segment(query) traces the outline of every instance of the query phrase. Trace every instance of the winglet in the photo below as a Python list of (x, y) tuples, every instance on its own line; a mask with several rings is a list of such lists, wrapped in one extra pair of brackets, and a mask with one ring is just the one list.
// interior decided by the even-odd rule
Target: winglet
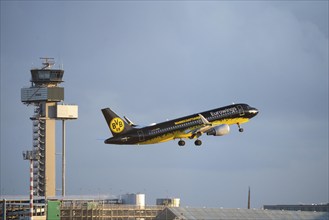
[(124, 118), (128, 124), (132, 126), (132, 127), (136, 127), (137, 125), (132, 122), (128, 117), (124, 116)]
[(202, 120), (203, 124), (207, 125), (211, 125), (211, 124), (203, 115), (199, 114), (197, 115), (199, 115), (201, 120)]

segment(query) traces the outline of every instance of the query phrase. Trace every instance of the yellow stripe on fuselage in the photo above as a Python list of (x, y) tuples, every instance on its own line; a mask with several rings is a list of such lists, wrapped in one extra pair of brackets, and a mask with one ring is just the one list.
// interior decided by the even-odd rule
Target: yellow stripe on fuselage
[[(192, 137), (192, 132), (186, 133), (183, 131), (189, 130), (193, 130), (201, 127), (204, 125), (200, 125), (194, 126), (186, 128), (183, 130), (176, 131), (165, 133), (161, 135), (161, 134), (151, 139), (146, 141), (141, 142), (137, 143), (141, 145), (147, 144), (151, 144), (160, 143), (176, 139), (180, 139), (187, 138), (185, 139)], [(230, 125), (235, 124), (241, 124), (245, 123), (249, 121), (249, 118), (245, 118), (241, 117), (239, 118), (223, 119), (210, 122), (213, 126), (217, 126), (222, 124), (226, 124)], [(184, 122), (189, 121), (191, 120), (186, 119), (188, 120), (184, 120)], [(176, 122), (176, 123), (180, 124), (180, 122)]]

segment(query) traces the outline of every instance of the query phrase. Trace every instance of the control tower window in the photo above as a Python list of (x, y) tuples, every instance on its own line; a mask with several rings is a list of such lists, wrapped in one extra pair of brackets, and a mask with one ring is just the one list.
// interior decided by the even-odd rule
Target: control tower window
[(40, 71), (39, 74), (39, 78), (40, 80), (45, 79), (50, 79), (50, 73), (45, 71)]
[(58, 74), (56, 72), (52, 72), (50, 76), (51, 81), (52, 80), (54, 80), (58, 79), (58, 75), (57, 77)]

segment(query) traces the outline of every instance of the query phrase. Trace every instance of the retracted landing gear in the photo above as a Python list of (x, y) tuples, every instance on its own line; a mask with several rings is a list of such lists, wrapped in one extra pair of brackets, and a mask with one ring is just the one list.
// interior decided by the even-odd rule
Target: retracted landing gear
[(196, 146), (201, 146), (202, 145), (202, 141), (198, 139), (194, 142)]
[(239, 132), (243, 132), (245, 130), (239, 125), (241, 124), (237, 123), (239, 130)]
[(185, 146), (185, 141), (184, 140), (180, 140), (179, 142), (178, 140), (178, 145), (181, 146)]

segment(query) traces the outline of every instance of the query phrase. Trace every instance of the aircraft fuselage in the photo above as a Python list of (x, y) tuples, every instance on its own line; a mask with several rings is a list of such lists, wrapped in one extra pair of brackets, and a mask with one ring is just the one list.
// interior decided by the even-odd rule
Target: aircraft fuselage
[[(237, 124), (240, 129), (240, 124), (247, 122), (253, 117), (257, 115), (258, 110), (246, 104), (234, 104), (227, 106), (179, 118), (140, 128), (136, 128), (129, 125), (120, 118), (117, 117), (112, 120), (108, 120), (109, 126), (114, 136), (105, 140), (105, 144), (118, 144), (122, 145), (141, 144), (150, 144), (159, 143), (171, 140), (177, 139), (190, 138), (188, 139), (198, 138), (203, 133), (207, 133), (210, 129), (215, 128), (221, 125), (228, 125)], [(129, 129), (121, 133), (120, 132), (125, 126), (129, 126)], [(103, 113), (105, 117), (104, 111)]]

